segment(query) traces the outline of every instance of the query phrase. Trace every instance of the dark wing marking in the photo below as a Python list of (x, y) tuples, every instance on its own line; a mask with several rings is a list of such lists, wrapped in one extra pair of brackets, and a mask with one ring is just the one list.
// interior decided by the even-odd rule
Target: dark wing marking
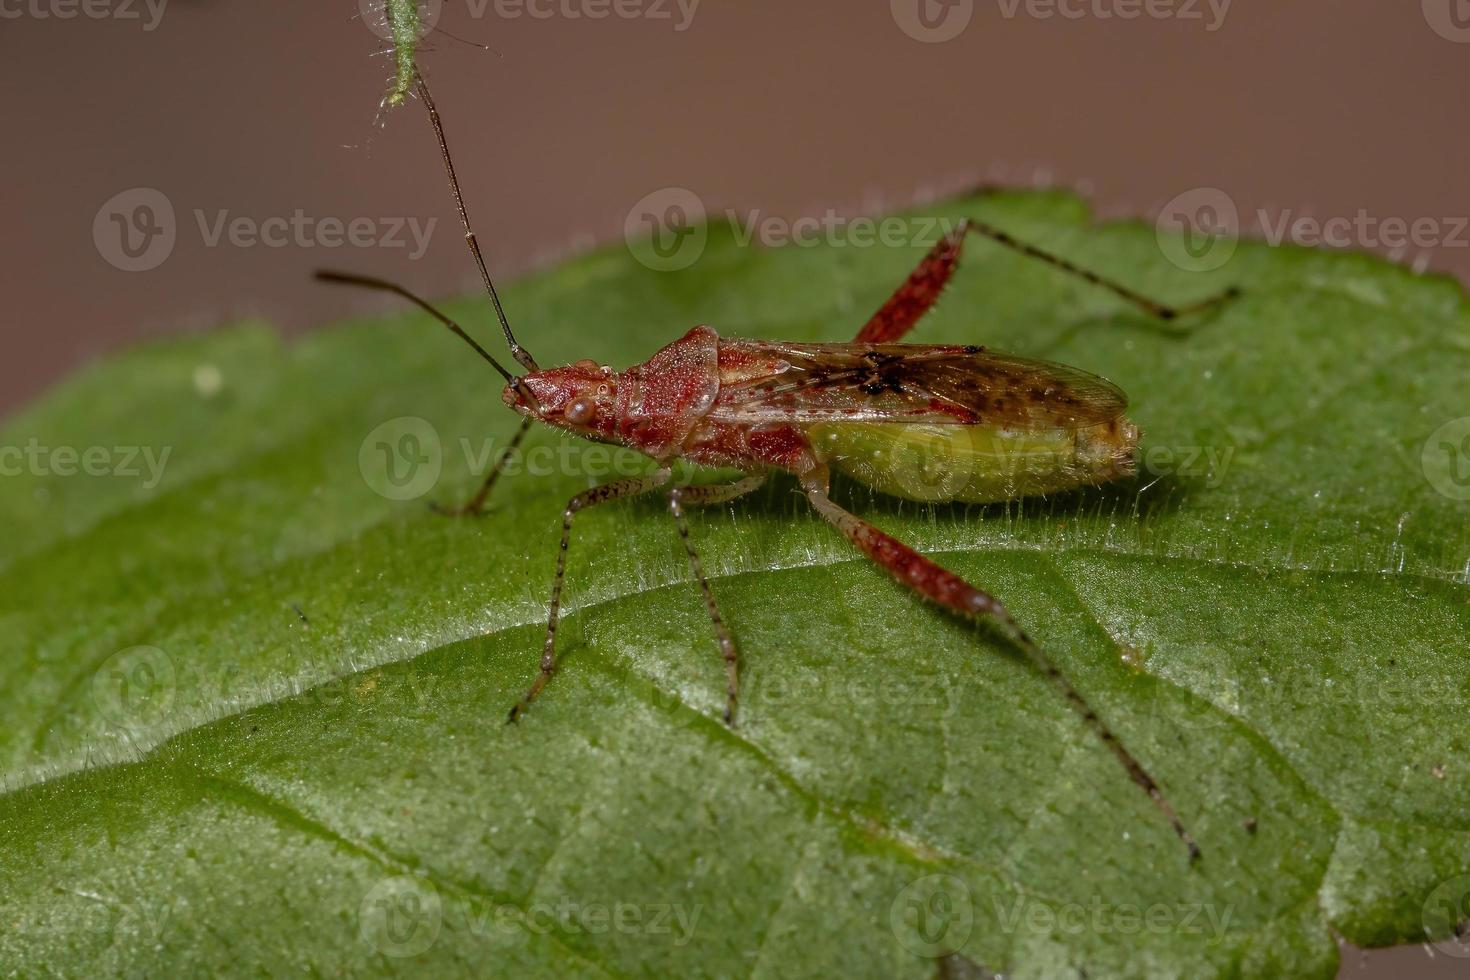
[(1064, 365), (987, 351), (977, 347), (896, 344), (784, 344), (728, 339), (721, 343), (775, 363), (770, 373), (724, 384), (709, 419), (742, 423), (852, 421), (907, 422), (922, 424), (976, 424), (1053, 429), (1090, 427), (1116, 420), (1127, 408), (1127, 397), (1117, 386), (1095, 375)]

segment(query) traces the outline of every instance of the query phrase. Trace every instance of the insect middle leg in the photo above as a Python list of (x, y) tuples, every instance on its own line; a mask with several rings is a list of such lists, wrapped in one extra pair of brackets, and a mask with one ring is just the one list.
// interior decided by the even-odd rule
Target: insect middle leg
[(669, 493), (668, 503), (686, 551), (691, 570), (700, 588), (727, 671), (727, 701), (724, 719), (727, 725), (732, 725), (738, 698), (738, 650), (722, 618), (699, 556), (692, 543), (683, 505), (701, 506), (724, 503), (754, 491), (766, 482), (765, 475), (755, 475), (728, 485), (675, 486)]
[(970, 618), (987, 617), (997, 623), (1047, 678), (1126, 769), (1133, 781), (1147, 793), (1188, 849), (1191, 861), (1199, 857), (1200, 849), (1150, 775), (1085, 700), (1042, 648), (1025, 632), (999, 600), (829, 500), (826, 470), (816, 468), (801, 477), (804, 492), (814, 507), (864, 553), (908, 588), (941, 606)]
[(1018, 240), (1001, 230), (972, 218), (964, 218), (930, 250), (906, 280), (862, 328), (854, 340), (858, 343), (892, 343), (900, 341), (936, 303), (959, 264), (966, 235), (973, 232), (1030, 257), (1038, 259), (1110, 291), (1154, 316), (1164, 320), (1172, 320), (1207, 308), (1239, 294), (1234, 288), (1200, 302), (1181, 307), (1166, 305), (1060, 257)]
[(555, 638), (558, 624), (567, 555), (574, 516), (586, 507), (623, 499), (659, 489), (670, 481), (671, 470), (665, 467), (646, 477), (630, 478), (610, 482), (575, 495), (568, 503), (563, 513), (563, 526), (549, 606), (548, 623), (540, 664), (540, 671), (523, 698), (510, 709), (508, 722), (514, 722), (545, 686), (555, 669)]

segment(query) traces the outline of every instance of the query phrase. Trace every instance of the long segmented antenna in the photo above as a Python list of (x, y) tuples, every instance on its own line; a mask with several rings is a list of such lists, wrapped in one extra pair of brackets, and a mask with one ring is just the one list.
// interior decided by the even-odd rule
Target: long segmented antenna
[(533, 356), (516, 341), (472, 228), (440, 117), (425, 79), (415, 70), (417, 91), (427, 110), (439, 144), (445, 168), (465, 235), (465, 240), (478, 268), (493, 305), (508, 345), (516, 361), (528, 371), (535, 372), (540, 370)]
[(377, 289), (395, 294), (411, 302), (435, 318), (470, 346), (527, 399), (528, 404), (535, 406), (536, 400), (522, 380), (514, 376), (459, 325), (428, 302), (405, 288), (391, 281), (374, 277), (328, 270), (317, 270), (314, 275), (319, 281)]

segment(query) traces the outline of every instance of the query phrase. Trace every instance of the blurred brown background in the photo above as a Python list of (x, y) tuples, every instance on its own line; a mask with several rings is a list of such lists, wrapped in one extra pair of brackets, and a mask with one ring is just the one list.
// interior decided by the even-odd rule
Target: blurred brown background
[[(1470, 90), (1470, 3), (1465, 0), (1255, 0), (624, 0), (639, 16), (570, 17), (600, 0), (431, 0), (438, 24), (425, 55), (494, 267), (512, 273), (592, 241), (617, 240), (630, 209), (650, 192), (671, 185), (691, 188), (710, 204), (792, 214), (898, 207), (925, 190), (952, 190), (980, 180), (1080, 184), (1103, 215), (1153, 214), (1174, 196), (1203, 185), (1225, 190), (1249, 234), (1266, 215), (1368, 220), (1348, 237), (1370, 246), (1385, 221), (1426, 222), (1428, 247), (1411, 246), (1406, 257), (1470, 278), (1464, 94)], [(305, 3), (280, 0), (85, 0), (0, 0), (0, 72), (5, 76), (5, 357), (0, 360), (0, 413), (20, 405), (76, 364), (133, 340), (258, 313), (293, 331), (379, 301), (310, 282), (307, 271), (320, 263), (376, 271), (437, 295), (473, 285), (422, 115), (412, 106), (373, 120), (391, 66), (355, 0)], [(283, 247), (209, 240), (218, 221), (289, 219), (299, 210), (306, 219), (440, 218), (421, 258), (404, 230), (405, 247), (331, 246), (316, 225)], [(175, 211), (173, 248), (155, 268), (125, 272), (111, 264), (138, 200), (114, 195), (139, 187), (159, 190)], [(498, 57), (446, 37), (442, 31), (493, 45)], [(127, 228), (141, 250), (147, 222)]]
[[(616, 241), (637, 202), (663, 187), (688, 187), (709, 205), (790, 215), (879, 210), (982, 182), (1079, 185), (1103, 215), (1155, 215), (1174, 198), (1202, 186), (1223, 189), (1248, 235), (1287, 219), (1337, 219), (1349, 243), (1389, 253), (1399, 224), (1415, 229), (1403, 259), (1470, 279), (1465, 93), (1470, 90), (1470, 1), (1455, 0), (773, 0), (601, 0), (608, 17), (591, 18), (599, 0), (437, 0), (424, 6), (438, 24), (424, 56), (492, 266), (512, 274), (596, 241)], [(0, 413), (17, 408), (75, 365), (128, 342), (259, 313), (290, 331), (379, 304), (378, 297), (319, 287), (308, 275), (319, 264), (376, 272), (437, 295), (474, 285), (423, 118), (414, 106), (374, 119), (391, 65), (356, 1), (0, 0), (0, 71), (5, 83), (5, 352), (0, 361)], [(1470, 976), (1470, 963), (1411, 949), (1344, 959), (1344, 976)], [(213, 237), (216, 228), (242, 217), (250, 228), (285, 230), (285, 245)], [(373, 243), (390, 234), (401, 246), (335, 244), (323, 219), (360, 223)], [(438, 219), (423, 254), (396, 222)], [(446, 32), (494, 46), (497, 56), (447, 37)]]

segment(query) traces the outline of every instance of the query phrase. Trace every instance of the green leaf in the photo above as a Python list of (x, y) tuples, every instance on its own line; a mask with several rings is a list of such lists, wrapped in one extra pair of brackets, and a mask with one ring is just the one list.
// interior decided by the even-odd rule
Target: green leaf
[[(628, 458), (536, 432), (523, 474), (501, 485), (485, 520), (438, 518), (425, 502), (461, 500), (478, 482), (474, 458), (514, 431), (494, 374), (428, 319), (411, 313), (320, 331), (288, 346), (259, 324), (142, 348), (91, 368), (0, 429), (1, 478), (0, 637), (6, 669), (0, 688), (0, 963), (18, 975), (258, 973), (492, 975), (935, 976), (934, 956), (1016, 975), (1331, 975), (1335, 932), (1368, 946), (1441, 938), (1464, 912), (1470, 864), (1467, 411), (1470, 315), (1459, 288), (1366, 257), (1244, 244), (1214, 273), (1183, 272), (1141, 224), (1091, 225), (1082, 203), (1062, 194), (1013, 194), (948, 203), (930, 214), (973, 214), (1166, 301), (1187, 302), (1234, 283), (1244, 294), (1216, 314), (1165, 327), (1085, 283), (981, 241), (917, 341), (973, 342), (1070, 363), (1112, 378), (1129, 392), (1150, 454), (1137, 481), (1008, 506), (923, 508), (845, 486), (838, 499), (1003, 598), (1161, 783), (1205, 851), (1195, 866), (1147, 798), (1039, 674), (997, 635), (925, 606), (857, 555), (780, 480), (747, 501), (692, 514), (693, 534), (743, 654), (739, 726), (722, 725), (723, 670), (672, 524), (656, 499), (583, 513), (571, 548), (561, 670), (520, 725), (502, 719), (535, 671), (564, 500)], [(626, 365), (704, 321), (728, 336), (846, 340), (919, 258), (920, 247), (742, 247), (729, 227), (713, 226), (693, 268), (656, 273), (615, 247), (506, 290), (520, 335), (546, 363), (585, 357)], [(447, 305), (482, 337), (496, 339), (479, 298)], [(107, 475), (69, 474), (64, 446)]]

